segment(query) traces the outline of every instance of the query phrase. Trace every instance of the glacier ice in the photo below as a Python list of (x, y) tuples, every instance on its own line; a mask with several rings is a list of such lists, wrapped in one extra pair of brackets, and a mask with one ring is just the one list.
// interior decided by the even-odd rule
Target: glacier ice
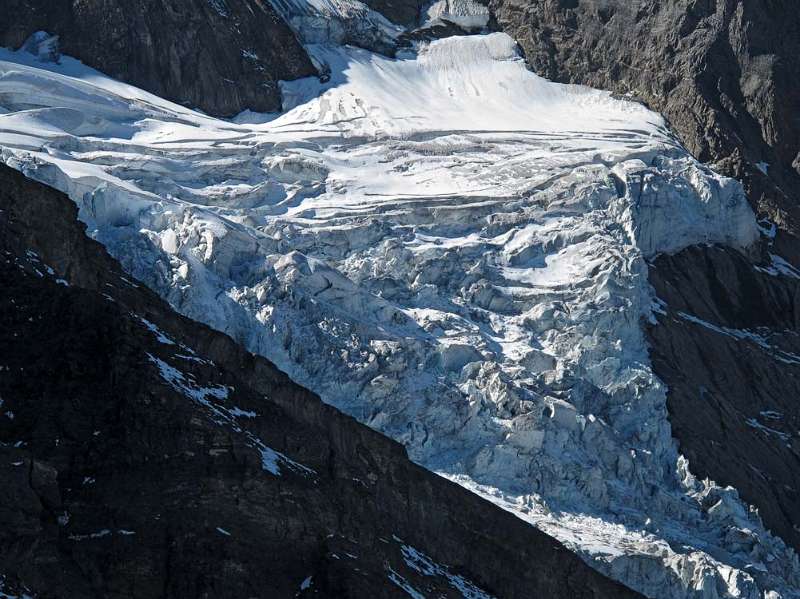
[(489, 24), (490, 18), (489, 7), (475, 0), (434, 0), (422, 13), (427, 26), (442, 22), (449, 22), (457, 25), (465, 30), (481, 30)]
[(759, 232), (739, 184), (700, 165), (676, 141), (659, 115), (600, 91), (551, 83), (528, 71), (511, 38), (497, 33), (426, 42), (392, 59), (356, 48), (307, 45), (331, 79), (283, 83), (286, 113), (235, 122), (212, 119), (107, 78), (64, 56), (60, 64), (40, 63), (29, 54), (0, 51), (0, 157), (6, 163), (71, 195), (90, 231), (131, 273), (167, 298), (179, 311), (225, 332), (266, 357), (335, 406), (404, 443), (414, 460), (468, 487), (559, 538), (597, 568), (652, 597), (740, 597), (748, 599), (800, 597), (800, 566), (794, 551), (768, 532), (735, 490), (695, 479), (671, 437), (663, 386), (651, 370), (642, 325), (654, 306), (645, 260), (698, 242), (747, 247)]
[(359, 0), (271, 0), (272, 6), (285, 20), (298, 36), (301, 41), (307, 44), (334, 44), (338, 45), (351, 44), (386, 54), (394, 54), (397, 38), (404, 32), (404, 28), (390, 21), (380, 13), (373, 10)]

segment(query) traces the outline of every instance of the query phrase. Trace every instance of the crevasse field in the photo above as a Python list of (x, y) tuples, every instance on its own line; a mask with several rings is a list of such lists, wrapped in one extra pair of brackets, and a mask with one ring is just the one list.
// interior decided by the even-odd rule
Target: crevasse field
[(167, 298), (181, 313), (223, 330), (347, 413), (404, 443), (413, 460), (477, 492), (560, 539), (601, 571), (652, 597), (800, 598), (800, 566), (794, 552), (770, 534), (734, 490), (696, 479), (672, 440), (665, 405), (666, 389), (652, 373), (642, 326), (660, 306), (647, 281), (647, 258), (698, 243), (720, 243), (743, 248), (758, 238), (758, 228), (739, 184), (700, 165), (680, 146), (658, 114), (600, 91), (551, 83), (528, 71), (510, 37), (497, 33), (424, 42), (392, 59), (360, 49), (327, 43), (306, 45), (316, 62), (330, 69), (330, 81), (306, 80), (283, 84), (285, 111), (278, 115), (244, 114), (231, 121), (210, 118), (108, 78), (65, 56), (57, 65), (25, 52), (0, 51), (0, 155), (5, 163), (70, 194), (93, 235), (135, 276)]

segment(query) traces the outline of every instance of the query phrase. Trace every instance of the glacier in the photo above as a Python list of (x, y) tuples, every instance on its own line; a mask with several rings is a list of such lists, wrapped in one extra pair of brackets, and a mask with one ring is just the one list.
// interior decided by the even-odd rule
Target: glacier
[[(284, 113), (217, 120), (106, 77), (68, 57), (48, 62), (37, 52), (0, 50), (0, 160), (70, 195), (90, 233), (137, 278), (166, 298), (179, 312), (227, 333), (342, 410), (403, 443), (414, 461), (473, 490), (564, 542), (593, 566), (652, 598), (800, 598), (800, 564), (794, 551), (765, 529), (754, 509), (741, 502), (735, 490), (695, 478), (671, 436), (664, 386), (652, 372), (642, 326), (659, 306), (647, 279), (647, 259), (702, 242), (746, 249), (760, 234), (740, 184), (701, 165), (679, 144), (661, 117), (638, 104), (597, 90), (548, 82), (528, 70), (512, 38), (497, 32), (417, 43), (392, 58), (340, 43), (348, 40), (318, 31), (312, 14), (284, 6), (327, 78), (283, 83)], [(379, 35), (394, 35), (381, 20)]]

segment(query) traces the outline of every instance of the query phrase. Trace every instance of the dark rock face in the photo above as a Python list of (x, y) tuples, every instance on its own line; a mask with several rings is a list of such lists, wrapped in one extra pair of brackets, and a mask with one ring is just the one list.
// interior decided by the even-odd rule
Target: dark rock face
[(413, 28), (419, 21), (421, 10), (428, 2), (421, 0), (363, 0), (365, 4), (391, 21), (404, 27)]
[(63, 195), (0, 166), (0, 474), (0, 592), (26, 592), (43, 597), (403, 597), (409, 587), (431, 596), (458, 597), (457, 587), (475, 585), (498, 597), (635, 597), (632, 592), (598, 574), (553, 539), (467, 491), (409, 462), (402, 447), (331, 408), (292, 382), (269, 363), (239, 348), (230, 338), (180, 316), (144, 286), (129, 280), (101, 246), (85, 237), (73, 204)]
[(41, 30), (59, 35), (60, 50), (113, 77), (133, 84), (167, 99), (198, 108), (216, 116), (231, 116), (247, 109), (258, 111), (276, 111), (281, 109), (281, 97), (277, 82), (317, 74), (310, 60), (292, 32), (266, 0), (150, 0), (131, 2), (120, 0), (0, 0), (0, 12), (13, 17), (0, 20), (0, 45), (19, 48), (33, 32)]
[(401, 35), (398, 39), (398, 46), (411, 48), (415, 42), (429, 42), (435, 40), (453, 36), (468, 35), (469, 33), (459, 26), (452, 23), (442, 22), (428, 26), (419, 28)]
[[(800, 230), (800, 122), (797, 107), (800, 103), (800, 13), (794, 0), (755, 2), (747, 0), (678, 0), (633, 2), (626, 0), (491, 0), (498, 26), (520, 42), (533, 69), (547, 78), (633, 94), (664, 114), (685, 144), (701, 160), (711, 162), (727, 174), (743, 180), (755, 207), (795, 236)], [(800, 260), (799, 243), (789, 257)], [(756, 166), (761, 162), (768, 164), (767, 176)]]
[(657, 375), (669, 385), (668, 406), (673, 432), (695, 475), (711, 478), (721, 484), (735, 486), (746, 501), (758, 507), (766, 526), (800, 550), (800, 383), (800, 279), (779, 277), (755, 270), (747, 258), (732, 250), (713, 247), (694, 247), (673, 256), (658, 257), (649, 275), (658, 297), (667, 304), (666, 313), (658, 318), (658, 325), (649, 328), (653, 365)]

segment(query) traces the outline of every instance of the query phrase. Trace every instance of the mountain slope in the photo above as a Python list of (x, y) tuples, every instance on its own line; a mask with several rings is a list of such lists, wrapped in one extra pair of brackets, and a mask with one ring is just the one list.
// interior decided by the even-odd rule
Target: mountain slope
[(44, 31), (58, 37), (57, 41), (42, 39), (41, 52), (61, 51), (116, 78), (147, 90), (162, 97), (220, 116), (232, 116), (248, 109), (267, 112), (281, 110), (281, 97), (277, 82), (316, 74), (315, 69), (293, 33), (268, 2), (240, 0), (150, 0), (142, 1), (96, 0), (76, 2), (69, 0), (1, 0), (0, 12), (11, 17), (0, 21), (0, 46), (19, 48), (35, 33)]
[(727, 249), (695, 247), (673, 256), (658, 257), (650, 271), (650, 278), (664, 307), (657, 324), (649, 329), (655, 371), (669, 384), (668, 405), (674, 433), (697, 475), (710, 477), (722, 484), (735, 486), (749, 503), (758, 507), (767, 526), (796, 548), (800, 547), (800, 443), (796, 432), (800, 429), (800, 411), (796, 399), (800, 381), (800, 341), (798, 337), (798, 302), (800, 298), (800, 276), (779, 262), (773, 268), (754, 268), (745, 256)]
[(771, 592), (793, 597), (800, 574), (796, 554), (766, 528), (732, 490), (695, 478), (671, 436), (666, 390), (651, 368), (643, 325), (652, 317), (655, 297), (647, 279), (647, 259), (700, 243), (719, 243), (745, 249), (760, 238), (741, 186), (698, 163), (674, 138), (659, 115), (603, 92), (551, 83), (529, 72), (510, 37), (494, 34), (421, 42), (391, 58), (329, 44), (306, 46), (331, 77), (284, 84), (286, 114), (236, 123), (209, 118), (113, 81), (66, 58), (56, 66), (25, 54), (5, 52), (0, 57), (0, 143), (4, 162), (69, 194), (90, 232), (132, 273), (186, 315), (208, 323), (270, 359), (325, 400), (405, 444), (413, 460), (474, 490), (565, 542), (596, 568), (653, 597), (699, 597), (713, 593), (755, 598)]
[(635, 597), (633, 593), (599, 575), (549, 537), (471, 493), (409, 462), (400, 446), (339, 413), (287, 379), (269, 363), (242, 350), (227, 337), (179, 316), (145, 287), (128, 278), (99, 245), (83, 236), (74, 205), (64, 196), (0, 166), (0, 270), (4, 283), (0, 297), (0, 442), (0, 462), (4, 483), (0, 496), (0, 592), (17, 590), (44, 597), (294, 597), (402, 597), (412, 590), (447, 597)]

